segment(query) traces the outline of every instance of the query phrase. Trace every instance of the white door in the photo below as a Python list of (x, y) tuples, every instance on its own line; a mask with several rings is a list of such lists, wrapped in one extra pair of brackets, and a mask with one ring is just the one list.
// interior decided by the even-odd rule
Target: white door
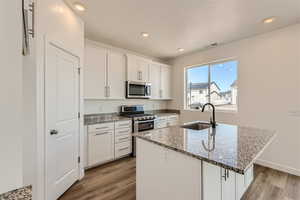
[(55, 200), (67, 190), (79, 177), (79, 166), (78, 162), (79, 148), (79, 121), (78, 117), (79, 107), (79, 76), (78, 72), (79, 62), (77, 58), (49, 43), (46, 49), (45, 85), (45, 104), (46, 144), (46, 163), (45, 167), (46, 183), (46, 196), (47, 200)]
[(107, 77), (108, 97), (108, 98), (113, 99), (125, 99), (125, 76), (126, 72), (125, 65), (125, 59), (124, 54), (113, 52), (109, 52), (108, 55)]
[(105, 99), (106, 97), (106, 80), (107, 52), (105, 49), (88, 44), (86, 44), (85, 49), (85, 65), (83, 69), (84, 71), (84, 97), (88, 99)]
[(168, 66), (162, 66), (161, 69), (161, 82), (162, 98), (165, 99), (171, 99), (171, 68)]
[(161, 76), (160, 72), (161, 70), (161, 66), (159, 64), (153, 63), (151, 66), (149, 71), (150, 75), (150, 81), (152, 85), (151, 86), (151, 98), (154, 99), (160, 99), (161, 97)]

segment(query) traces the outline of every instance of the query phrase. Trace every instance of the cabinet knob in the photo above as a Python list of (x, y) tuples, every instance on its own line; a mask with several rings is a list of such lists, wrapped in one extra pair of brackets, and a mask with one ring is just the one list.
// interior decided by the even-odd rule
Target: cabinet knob
[(57, 135), (58, 133), (58, 131), (54, 129), (52, 130), (50, 130), (50, 135)]

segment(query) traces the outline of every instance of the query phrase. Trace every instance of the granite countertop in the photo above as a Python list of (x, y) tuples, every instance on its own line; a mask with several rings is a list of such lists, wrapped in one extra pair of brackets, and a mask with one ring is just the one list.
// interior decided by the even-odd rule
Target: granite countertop
[(28, 187), (25, 187), (15, 190), (5, 193), (0, 195), (0, 200), (31, 200), (32, 198), (32, 187), (30, 186), (26, 186)]
[(275, 136), (275, 132), (273, 131), (255, 128), (245, 127), (223, 124), (218, 124), (215, 130), (210, 128), (198, 131), (198, 130), (185, 129), (178, 126), (153, 130), (134, 134), (134, 136), (139, 138), (185, 154), (193, 157), (219, 166), (236, 172), (242, 174), (252, 165), (254, 161), (271, 142)]
[[(113, 122), (118, 121), (122, 121), (131, 120), (130, 118), (121, 116), (120, 117), (119, 113), (102, 113), (98, 114), (89, 114), (84, 116), (84, 125), (90, 125), (102, 123)], [(150, 111), (146, 111), (145, 113), (149, 114), (153, 114), (159, 116), (166, 116), (178, 114), (181, 113), (177, 110), (154, 110)]]
[(85, 125), (91, 125), (95, 124), (111, 122), (120, 121), (124, 121), (131, 120), (131, 119), (126, 117), (120, 116), (116, 113), (111, 113), (113, 114), (99, 114), (85, 115), (84, 122)]

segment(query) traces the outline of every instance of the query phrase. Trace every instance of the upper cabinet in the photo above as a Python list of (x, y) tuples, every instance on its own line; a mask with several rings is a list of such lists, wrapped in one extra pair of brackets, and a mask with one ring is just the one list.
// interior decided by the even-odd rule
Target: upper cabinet
[(120, 53), (109, 51), (103, 48), (87, 43), (85, 47), (85, 55), (84, 78), (84, 97), (87, 99), (125, 99), (125, 76), (126, 72), (125, 63), (125, 55)]
[(169, 99), (173, 98), (171, 96), (171, 67), (166, 65), (162, 65), (161, 68), (161, 98), (164, 99)]
[(113, 99), (124, 99), (125, 97), (125, 84), (126, 66), (125, 55), (120, 53), (110, 51), (108, 54), (107, 74), (107, 78), (108, 98)]
[(152, 96), (151, 94), (152, 99), (158, 99), (167, 100), (172, 98), (171, 93), (171, 67), (167, 65), (153, 62), (150, 66), (150, 76), (151, 88)]
[(85, 64), (83, 69), (84, 71), (84, 97), (88, 99), (102, 99), (106, 98), (106, 78), (107, 56), (107, 52), (106, 50), (92, 45), (86, 44), (85, 49)]
[(164, 100), (168, 100), (172, 98), (171, 93), (171, 67), (164, 64), (151, 61), (144, 58), (129, 54), (126, 55), (121, 53), (103, 48), (90, 42), (86, 42), (85, 49), (85, 64), (83, 69), (84, 71), (84, 99), (125, 99), (125, 88), (126, 80), (138, 82), (151, 82), (151, 99)]
[(127, 54), (127, 80), (131, 81), (142, 82), (149, 82), (149, 71), (150, 61), (147, 60), (143, 58), (133, 55)]

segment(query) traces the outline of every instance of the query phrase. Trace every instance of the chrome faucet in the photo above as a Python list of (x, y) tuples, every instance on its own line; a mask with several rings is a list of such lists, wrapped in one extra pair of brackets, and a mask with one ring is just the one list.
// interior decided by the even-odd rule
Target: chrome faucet
[(206, 106), (211, 106), (212, 108), (212, 115), (213, 115), (211, 119), (210, 117), (210, 123), (212, 126), (212, 128), (216, 128), (215, 113), (215, 106), (214, 105), (210, 103), (205, 103), (207, 104), (204, 104), (202, 108), (202, 112), (204, 112)]

